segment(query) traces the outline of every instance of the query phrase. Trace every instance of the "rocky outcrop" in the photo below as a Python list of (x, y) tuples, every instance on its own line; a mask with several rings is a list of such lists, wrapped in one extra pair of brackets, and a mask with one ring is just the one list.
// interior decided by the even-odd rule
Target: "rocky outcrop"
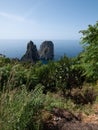
[(23, 61), (27, 62), (27, 61), (35, 63), (38, 59), (39, 61), (39, 55), (35, 44), (31, 41), (27, 44), (27, 50), (23, 57), (22, 56), (21, 61)]
[(52, 41), (44, 41), (41, 45), (40, 47), (39, 54), (41, 60), (52, 60), (54, 57), (54, 45)]
[(53, 113), (50, 113), (51, 116), (46, 119), (45, 120), (43, 123), (43, 130), (98, 130), (98, 125), (90, 123), (86, 123), (82, 122), (82, 118), (81, 114), (75, 115), (70, 112), (69, 111), (64, 109), (54, 108), (52, 112)]
[(1, 54), (0, 53), (0, 57), (7, 57), (5, 55)]
[(45, 41), (41, 44), (39, 52), (37, 50), (36, 45), (34, 45), (34, 44), (31, 40), (27, 45), (27, 50), (23, 57), (22, 56), (21, 61), (25, 61), (25, 62), (29, 61), (34, 63), (38, 60), (40, 59), (41, 60), (53, 60), (54, 56), (54, 45), (52, 41)]

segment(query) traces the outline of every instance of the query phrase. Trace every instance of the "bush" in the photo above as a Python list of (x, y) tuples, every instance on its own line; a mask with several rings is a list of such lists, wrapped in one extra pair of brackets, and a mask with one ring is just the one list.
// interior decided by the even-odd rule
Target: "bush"
[(0, 67), (0, 91), (4, 90), (6, 88), (9, 76), (10, 76), (10, 71), (12, 66), (9, 64), (6, 65), (2, 67)]
[[(84, 77), (83, 72), (84, 71), (80, 64), (80, 62), (77, 56), (77, 58), (69, 58), (65, 56), (64, 57), (59, 60), (61, 61), (58, 61), (58, 63), (56, 67), (56, 79), (57, 83), (56, 81), (58, 87), (63, 90), (64, 96), (70, 95), (72, 89), (75, 88), (81, 88), (81, 86), (82, 86), (85, 79), (85, 75)], [(69, 94), (66, 94), (67, 93)]]
[(72, 96), (72, 98), (75, 104), (83, 104), (81, 105), (90, 104), (88, 103), (93, 104), (95, 102), (97, 95), (96, 96), (96, 91), (92, 88), (86, 88), (85, 90), (81, 89), (76, 89), (78, 90), (74, 92)]
[(44, 93), (47, 93), (49, 91), (53, 92), (56, 91), (57, 87), (56, 89), (56, 82), (55, 73), (55, 69), (56, 65), (55, 67), (55, 62), (49, 61), (49, 63), (41, 66), (38, 68), (36, 68), (35, 73), (38, 78), (39, 82), (43, 85), (45, 86)]

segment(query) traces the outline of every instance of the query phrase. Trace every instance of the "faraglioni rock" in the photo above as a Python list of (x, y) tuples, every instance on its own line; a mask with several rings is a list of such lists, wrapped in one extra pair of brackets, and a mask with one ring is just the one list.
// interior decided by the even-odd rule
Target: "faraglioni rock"
[(27, 44), (27, 50), (23, 57), (22, 56), (21, 61), (27, 62), (27, 61), (35, 63), (35, 62), (39, 60), (39, 55), (35, 44), (31, 41)]
[(52, 41), (44, 41), (40, 46), (39, 55), (41, 60), (53, 60), (54, 56), (54, 45)]

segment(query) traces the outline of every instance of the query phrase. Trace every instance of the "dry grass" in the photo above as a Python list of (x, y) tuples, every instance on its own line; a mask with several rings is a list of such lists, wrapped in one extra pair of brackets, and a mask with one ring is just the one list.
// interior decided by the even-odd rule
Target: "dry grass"
[(92, 108), (93, 112), (94, 113), (89, 115), (83, 114), (83, 122), (88, 123), (97, 124), (98, 126), (98, 103), (96, 104), (94, 104)]

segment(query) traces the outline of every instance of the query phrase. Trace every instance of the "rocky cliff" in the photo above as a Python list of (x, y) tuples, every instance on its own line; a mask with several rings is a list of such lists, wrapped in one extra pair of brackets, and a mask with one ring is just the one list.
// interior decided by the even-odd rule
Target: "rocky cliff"
[(23, 57), (22, 56), (21, 61), (29, 61), (35, 63), (38, 59), (39, 61), (39, 55), (35, 44), (31, 41), (27, 44), (27, 50)]
[(52, 60), (54, 57), (54, 45), (52, 41), (44, 41), (40, 46), (39, 54), (40, 58), (40, 59), (45, 60)]

